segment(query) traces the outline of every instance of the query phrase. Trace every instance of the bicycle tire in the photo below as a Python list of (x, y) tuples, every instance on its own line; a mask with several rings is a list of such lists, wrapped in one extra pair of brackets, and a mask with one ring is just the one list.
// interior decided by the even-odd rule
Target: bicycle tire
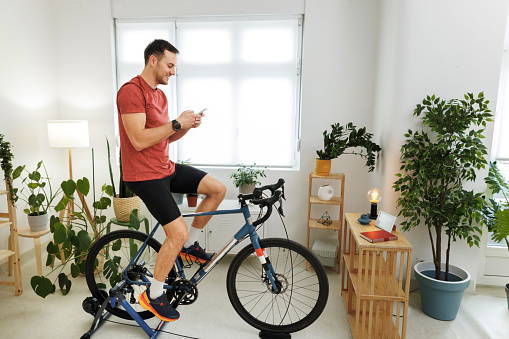
[[(121, 274), (130, 262), (131, 250), (130, 243), (136, 250), (144, 243), (148, 236), (147, 234), (132, 230), (118, 230), (104, 235), (94, 243), (87, 256), (85, 267), (85, 274), (88, 287), (93, 296), (102, 304), (106, 298), (100, 290), (108, 290), (113, 287), (122, 279)], [(133, 294), (125, 296), (128, 302), (132, 296), (136, 301), (132, 306), (142, 319), (148, 319), (154, 316), (151, 312), (144, 310), (138, 303), (138, 296), (145, 290), (145, 286), (131, 285), (134, 290)], [(145, 250), (140, 259), (146, 262), (145, 267), (155, 265), (156, 254), (160, 251), (161, 245), (156, 239), (152, 238), (148, 241), (148, 246), (153, 252)], [(115, 307), (108, 304), (107, 309), (110, 313), (124, 319), (132, 319), (128, 312), (119, 306)], [(121, 277), (114, 277), (115, 273)], [(99, 265), (102, 261), (102, 267)]]
[(260, 241), (260, 245), (269, 259), (281, 283), (281, 293), (275, 294), (271, 291), (271, 286), (259, 260), (256, 255), (252, 244), (240, 251), (233, 260), (227, 273), (227, 291), (231, 304), (242, 319), (252, 326), (262, 331), (267, 331), (279, 333), (290, 333), (302, 330), (313, 323), (320, 315), (324, 309), (328, 299), (329, 289), (328, 279), (323, 266), (314, 254), (305, 247), (293, 241), (280, 238), (268, 238)]

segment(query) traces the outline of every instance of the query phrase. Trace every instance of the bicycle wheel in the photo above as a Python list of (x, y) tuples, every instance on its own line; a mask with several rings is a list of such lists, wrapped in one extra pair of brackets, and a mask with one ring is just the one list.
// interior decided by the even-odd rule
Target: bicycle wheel
[[(119, 230), (103, 235), (91, 248), (88, 254), (85, 267), (85, 272), (87, 284), (92, 295), (102, 304), (107, 297), (100, 290), (104, 290), (108, 291), (123, 279), (122, 274), (129, 264), (132, 257), (146, 240), (149, 235), (133, 230)], [(141, 280), (141, 277), (146, 274), (143, 269), (147, 269), (148, 274), (155, 266), (156, 256), (160, 249), (161, 245), (157, 240), (151, 238), (148, 243), (148, 247), (145, 249), (137, 263), (146, 262), (143, 267), (135, 265), (128, 270), (128, 276), (132, 281)], [(151, 312), (145, 310), (138, 303), (138, 297), (147, 287), (133, 284), (133, 292), (125, 295), (126, 299), (140, 316), (145, 320), (154, 316)], [(125, 319), (133, 319), (121, 306), (113, 308), (109, 304), (106, 309), (112, 314)]]
[[(324, 268), (314, 254), (305, 247), (293, 241), (285, 239), (272, 238), (259, 241), (261, 246), (273, 267), (276, 275), (279, 292), (273, 293), (272, 286), (258, 258), (254, 252), (253, 244), (248, 246), (238, 253), (232, 262), (227, 275), (227, 289), (229, 298), (236, 312), (250, 325), (261, 330), (275, 332), (292, 333), (303, 329), (313, 323), (323, 311), (327, 302), (329, 289), (328, 280)], [(309, 264), (306, 271), (306, 260)]]

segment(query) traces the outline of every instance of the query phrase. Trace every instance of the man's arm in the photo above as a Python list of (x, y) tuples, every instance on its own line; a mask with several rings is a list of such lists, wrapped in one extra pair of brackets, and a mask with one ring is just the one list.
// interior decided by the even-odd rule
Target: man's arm
[[(128, 137), (136, 151), (140, 151), (148, 147), (152, 146), (165, 139), (170, 137), (170, 142), (177, 140), (185, 134), (189, 129), (195, 125), (196, 116), (200, 116), (191, 111), (184, 111), (177, 119), (181, 125), (184, 133), (178, 136), (180, 132), (175, 132), (172, 127), (172, 123), (170, 122), (160, 126), (152, 128), (145, 128), (146, 121), (146, 117), (145, 113), (131, 113), (122, 115), (122, 121)], [(174, 134), (175, 138), (171, 138)]]

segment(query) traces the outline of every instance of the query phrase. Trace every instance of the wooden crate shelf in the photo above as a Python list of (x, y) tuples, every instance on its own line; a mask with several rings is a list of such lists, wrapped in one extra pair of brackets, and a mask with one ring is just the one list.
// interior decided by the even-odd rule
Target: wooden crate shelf
[[(362, 225), (356, 220), (360, 217), (360, 213), (345, 213), (345, 226), (342, 230), (342, 238), (344, 242), (342, 248), (342, 295), (348, 315), (353, 338), (405, 338), (408, 308), (412, 247), (398, 230), (391, 232), (398, 236), (398, 240), (378, 243), (371, 243), (360, 237), (360, 233), (366, 231), (373, 231), (377, 229), (374, 225)], [(393, 317), (394, 311), (399, 316)]]

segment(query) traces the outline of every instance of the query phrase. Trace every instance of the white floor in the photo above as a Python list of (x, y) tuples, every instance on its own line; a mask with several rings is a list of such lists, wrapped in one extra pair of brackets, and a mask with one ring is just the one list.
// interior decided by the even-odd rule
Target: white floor
[[(35, 261), (32, 251), (22, 256), (23, 296), (15, 297), (12, 287), (0, 286), (0, 338), (79, 338), (90, 329), (93, 318), (82, 310), (82, 301), (89, 295), (84, 278), (73, 279), (72, 291), (65, 297), (59, 291), (43, 299), (35, 295), (30, 285), (30, 279), (36, 272)], [(411, 293), (408, 313), (407, 338), (411, 339), (450, 338), (509, 338), (509, 313), (504, 288), (479, 287), (477, 293), (464, 295), (458, 317), (452, 321), (439, 321), (428, 317), (421, 311), (418, 291)], [(258, 331), (245, 323), (235, 312), (228, 299), (225, 284), (225, 279), (229, 261), (224, 259), (199, 286), (199, 298), (193, 305), (178, 307), (182, 317), (177, 321), (166, 325), (163, 330), (176, 334), (161, 333), (157, 338), (258, 338)], [(330, 286), (330, 296), (326, 307), (319, 319), (312, 325), (302, 331), (292, 334), (292, 338), (352, 338), (343, 302), (340, 296), (340, 276), (334, 270), (327, 268)], [(140, 328), (121, 325), (106, 321), (91, 338), (149, 338)], [(0, 280), (7, 279), (6, 264), (1, 264), (0, 269)], [(114, 321), (135, 324), (113, 317), (109, 318)], [(150, 319), (149, 326), (156, 327), (158, 322)]]

